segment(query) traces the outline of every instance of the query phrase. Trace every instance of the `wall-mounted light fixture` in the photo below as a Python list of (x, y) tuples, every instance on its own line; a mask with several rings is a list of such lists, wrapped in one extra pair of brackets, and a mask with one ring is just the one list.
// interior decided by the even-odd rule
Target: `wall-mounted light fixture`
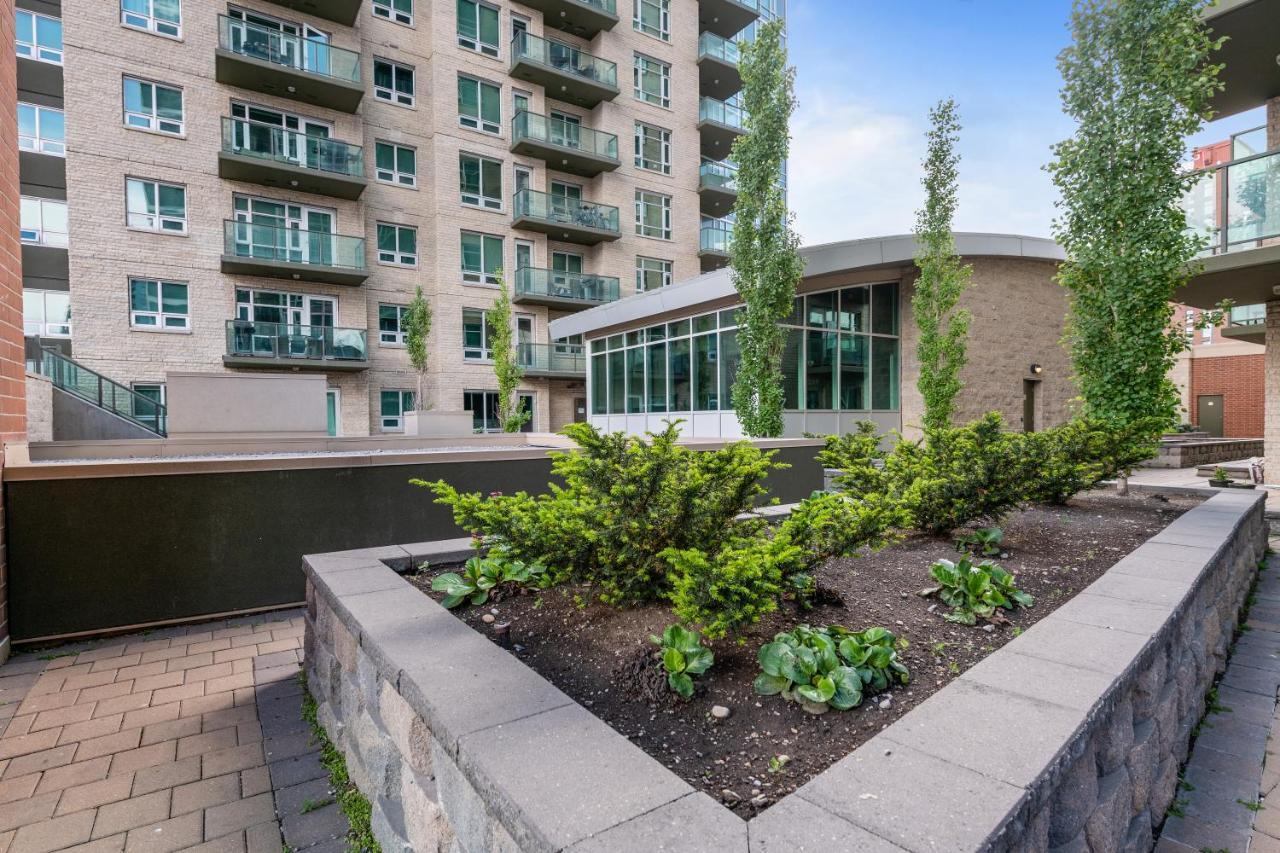
[(1032, 363), (1029, 368), (1031, 375), (1036, 376), (1040, 376), (1043, 372), (1043, 368), (1041, 364), (1037, 363)]

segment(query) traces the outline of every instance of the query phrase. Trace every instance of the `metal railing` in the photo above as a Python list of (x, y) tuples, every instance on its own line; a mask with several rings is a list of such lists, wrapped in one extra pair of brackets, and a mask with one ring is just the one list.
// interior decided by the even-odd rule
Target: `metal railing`
[(732, 226), (724, 223), (717, 224), (705, 224), (700, 227), (700, 251), (721, 254), (728, 254), (732, 236)]
[(361, 81), (359, 53), (337, 47), (320, 40), (286, 33), (219, 14), (219, 46), (224, 50), (243, 56), (358, 85)]
[(563, 42), (538, 37), (526, 32), (517, 32), (512, 41), (512, 63), (524, 59), (582, 79), (617, 88), (617, 67), (615, 63), (591, 55)]
[(1208, 243), (1205, 254), (1220, 254), (1260, 247), (1268, 241), (1280, 240), (1280, 151), (1271, 151), (1239, 159), (1202, 170), (1200, 179), (1184, 199), (1183, 206), (1187, 213), (1188, 230), (1206, 237)]
[(617, 277), (603, 276), (526, 267), (516, 269), (514, 284), (514, 291), (517, 296), (529, 296), (576, 300), (600, 304), (617, 300), (620, 293), (620, 283)]
[(562, 119), (520, 110), (514, 117), (512, 123), (513, 143), (524, 139), (580, 151), (614, 160), (618, 160), (618, 139), (615, 135), (580, 126)]
[(519, 343), (517, 347), (518, 362), (523, 369), (530, 372), (572, 375), (586, 377), (586, 355), (582, 345), (531, 343)]
[(73, 395), (161, 437), (167, 434), (167, 411), (164, 405), (102, 375), (49, 348), (44, 348), (39, 364), (39, 372), (50, 380), (53, 386)]
[(616, 0), (574, 0), (579, 4), (592, 7), (612, 15), (617, 15)]
[(1229, 310), (1228, 326), (1257, 326), (1264, 325), (1266, 320), (1266, 304), (1252, 304), (1241, 306), (1234, 306)]
[(555, 195), (526, 188), (517, 192), (514, 197), (514, 218), (525, 217), (578, 227), (604, 231), (620, 234), (620, 220), (618, 207)]
[(711, 189), (719, 189), (728, 192), (736, 192), (738, 171), (736, 167), (717, 161), (706, 160), (701, 163), (699, 173), (701, 187)]
[(711, 121), (732, 128), (741, 130), (745, 128), (746, 111), (742, 108), (710, 97), (705, 96), (700, 99), (699, 110), (699, 121)]
[(279, 262), (308, 264), (331, 268), (365, 270), (365, 238), (236, 220), (224, 220), (224, 254), (240, 258)]
[(276, 359), (295, 359), (305, 361), (343, 361), (366, 362), (368, 358), (367, 335), (365, 330), (336, 327), (264, 322), (234, 319), (226, 321), (226, 351), (228, 356)]
[(364, 176), (363, 148), (334, 139), (314, 136), (269, 124), (243, 119), (222, 117), (222, 151), (229, 154), (244, 155), (279, 163), (359, 178)]
[(737, 65), (740, 60), (740, 50), (737, 40), (727, 39), (708, 31), (701, 34), (699, 41), (699, 58), (706, 57), (717, 59), (728, 64)]

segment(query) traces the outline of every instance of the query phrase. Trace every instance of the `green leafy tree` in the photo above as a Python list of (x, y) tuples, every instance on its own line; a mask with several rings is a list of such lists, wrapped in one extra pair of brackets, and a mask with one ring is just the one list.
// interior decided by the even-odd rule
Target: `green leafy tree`
[(525, 374), (519, 362), (519, 354), (514, 343), (510, 294), (502, 270), (497, 270), (499, 296), (487, 316), (491, 331), (491, 352), (498, 384), (497, 416), (503, 431), (509, 433), (518, 432), (531, 417), (531, 412), (519, 403), (516, 391)]
[(1204, 241), (1188, 229), (1181, 201), (1197, 178), (1185, 168), (1188, 137), (1200, 130), (1211, 113), (1211, 97), (1222, 87), (1212, 58), (1222, 41), (1213, 39), (1201, 16), (1205, 0), (1076, 0), (1072, 15), (1073, 43), (1059, 55), (1064, 111), (1078, 123), (1075, 135), (1053, 147), (1055, 160), (1047, 167), (1062, 197), (1053, 233), (1068, 255), (1058, 279), (1069, 292), (1070, 310), (1065, 338), (1088, 417), (1120, 426), (1149, 419), (1170, 426), (1175, 422), (1180, 397), (1167, 374), (1185, 345), (1185, 333), (1172, 327), (1172, 300), (1195, 270), (1194, 260)]
[(912, 301), (913, 313), (919, 333), (917, 348), (919, 367), (918, 387), (924, 403), (923, 426), (926, 433), (951, 427), (955, 398), (962, 386), (959, 374), (967, 360), (966, 346), (971, 317), (967, 310), (956, 308), (959, 298), (969, 285), (972, 269), (957, 257), (952, 221), (956, 210), (959, 155), (956, 148), (961, 128), (954, 100), (940, 101), (930, 112), (931, 128), (927, 134), (927, 151), (922, 182), (926, 196), (925, 205), (917, 214), (916, 238), (918, 246), (916, 263), (920, 271)]
[(731, 156), (738, 167), (734, 226), (729, 254), (735, 286), (744, 302), (737, 339), (741, 355), (731, 399), (745, 434), (756, 437), (779, 436), (783, 430), (782, 412), (784, 397), (781, 364), (786, 332), (779, 324), (789, 315), (803, 270), (798, 236), (792, 229), (782, 179), (790, 141), (788, 123), (795, 106), (794, 69), (788, 67), (781, 20), (761, 25), (754, 42), (743, 45), (740, 65), (746, 133), (734, 143)]
[(404, 320), (406, 348), (411, 365), (417, 373), (417, 385), (415, 399), (415, 406), (418, 411), (427, 411), (424, 389), (425, 378), (428, 366), (428, 353), (427, 344), (432, 322), (432, 311), (419, 285), (412, 301), (408, 305)]

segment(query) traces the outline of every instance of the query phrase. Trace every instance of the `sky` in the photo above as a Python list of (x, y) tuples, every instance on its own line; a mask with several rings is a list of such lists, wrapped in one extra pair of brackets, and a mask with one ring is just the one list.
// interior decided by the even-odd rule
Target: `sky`
[[(920, 170), (930, 107), (944, 97), (956, 99), (963, 123), (957, 229), (1050, 237), (1056, 193), (1043, 167), (1051, 158), (1051, 146), (1072, 133), (1072, 122), (1061, 112), (1056, 56), (1069, 40), (1069, 0), (788, 0), (789, 56), (797, 71), (798, 108), (792, 122), (793, 139), (789, 167), (789, 198), (804, 245), (911, 232), (922, 197)], [(1215, 122), (1190, 142), (1207, 144), (1264, 122), (1256, 111)]]

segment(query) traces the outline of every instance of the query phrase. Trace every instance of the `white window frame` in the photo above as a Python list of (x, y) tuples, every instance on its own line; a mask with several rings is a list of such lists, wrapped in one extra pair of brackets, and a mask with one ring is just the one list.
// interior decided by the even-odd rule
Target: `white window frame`
[[(185, 134), (185, 94), (182, 88), (124, 74), (121, 88), (123, 123), (126, 128), (178, 136)], [(133, 112), (123, 109), (124, 89), (129, 81), (153, 88), (151, 113)], [(176, 122), (171, 119), (161, 119), (156, 111), (158, 102), (157, 93), (161, 89), (174, 91), (179, 94), (182, 105), (182, 118)], [(131, 119), (140, 119), (142, 124), (131, 123)]]
[[(65, 44), (55, 48), (39, 45), (38, 38), (38, 20), (57, 21), (62, 28), (63, 20), (55, 16), (45, 15), (25, 9), (17, 9), (14, 17), (30, 16), (32, 20), (31, 24), (33, 36), (37, 41), (29, 42), (17, 41), (15, 32), (16, 53), (18, 57), (61, 66), (64, 61)], [(65, 40), (65, 30), (62, 35)]]
[[(490, 3), (482, 2), (478, 0), (471, 0), (476, 8), (475, 28), (478, 37), (474, 40), (463, 36), (455, 19), (455, 33), (459, 47), (479, 54), (496, 58), (499, 56), (502, 29), (501, 22), (501, 12), (500, 8)], [(480, 41), (478, 36), (480, 31), (479, 20), (479, 10), (481, 6), (486, 6), (498, 13), (499, 19), (498, 24), (499, 44), (492, 45)], [(457, 3), (454, 1), (455, 15), (456, 16)]]
[(407, 14), (394, 8), (394, 0), (371, 0), (371, 15), (378, 17), (406, 26), (413, 26), (414, 19), (413, 6), (413, 0), (409, 0), (410, 10)]
[[(377, 241), (377, 229), (387, 227), (395, 229), (397, 249), (392, 252), (385, 252), (378, 246), (378, 264), (413, 268), (418, 266), (417, 233), (418, 229), (414, 226), (387, 222), (377, 221), (375, 231), (375, 245)], [(413, 231), (415, 251), (411, 254), (399, 251), (399, 238), (402, 231)]]
[[(670, 0), (634, 0), (633, 15), (633, 29), (638, 32), (670, 43)], [(643, 6), (655, 7), (658, 11), (660, 23), (656, 32), (651, 30), (643, 24), (641, 12)]]
[[(498, 234), (492, 234), (464, 229), (460, 235), (460, 259), (465, 257), (465, 253), (461, 252), (461, 240), (468, 235), (480, 237), (481, 262), (479, 270), (475, 271), (468, 270), (460, 266), (463, 282), (496, 286), (498, 282), (497, 276), (486, 273), (485, 254), (485, 238), (496, 238), (502, 247), (499, 251), (500, 260), (504, 260), (506, 243), (502, 235)], [(503, 269), (504, 263), (499, 263), (498, 270)]]
[[(175, 235), (186, 235), (188, 228), (186, 186), (178, 184), (150, 179), (125, 176), (126, 224), (129, 229), (133, 230)], [(130, 184), (151, 185), (153, 189), (157, 212), (132, 211), (128, 208), (130, 197)], [(181, 189), (183, 193), (183, 217), (164, 216), (159, 212), (160, 204), (160, 187)], [(166, 227), (166, 225), (176, 225), (179, 227)]]
[[(673, 262), (669, 260), (637, 255), (635, 270), (635, 285), (636, 293), (646, 292), (667, 287), (673, 283)], [(641, 286), (645, 283), (646, 273), (659, 273), (662, 277), (662, 281), (658, 288), (646, 288)], [(657, 267), (646, 266), (646, 262), (655, 265), (661, 265)]]
[[(374, 57), (375, 70), (377, 63), (384, 63), (392, 68), (393, 85), (390, 89), (374, 84), (373, 91), (375, 99), (393, 104), (413, 108), (416, 104), (416, 69), (412, 66), (381, 57)], [(399, 91), (394, 85), (395, 80), (400, 72), (406, 72), (412, 76), (412, 86), (409, 94), (407, 95)], [(373, 77), (376, 81), (376, 69)]]
[[(400, 304), (379, 302), (378, 307), (378, 325), (379, 345), (390, 347), (405, 347), (407, 343), (406, 339), (405, 322), (410, 306)], [(394, 332), (386, 332), (381, 327), (383, 308), (390, 308), (395, 309), (397, 314), (396, 319), (397, 327)]]
[[(635, 221), (636, 235), (653, 239), (672, 240), (672, 200), (671, 196), (647, 190), (636, 188), (635, 193)], [(663, 213), (663, 226), (660, 233), (649, 233), (645, 224), (644, 212), (651, 203), (660, 203)]]
[(156, 18), (154, 14), (154, 0), (144, 0), (148, 9), (146, 13), (129, 11), (125, 9), (123, 0), (120, 1), (121, 25), (126, 28), (147, 32), (163, 37), (178, 40), (182, 40), (182, 21), (181, 0), (177, 0), (178, 4), (178, 21), (174, 22)]
[[(502, 186), (503, 161), (465, 151), (460, 151), (459, 156), (460, 199), (462, 205), (489, 211), (502, 212), (505, 208), (503, 197)], [(476, 160), (480, 164), (479, 175), (481, 184), (480, 189), (480, 194), (476, 195), (464, 191), (461, 185), (461, 167), (463, 158), (470, 158)], [(485, 195), (485, 190), (490, 188), (485, 187), (483, 165), (487, 162), (497, 166), (497, 171), (499, 184), (496, 196)]]
[[(635, 124), (635, 164), (636, 168), (656, 173), (669, 175), (671, 171), (671, 132), (664, 128), (645, 122), (637, 120)], [(657, 163), (656, 169), (643, 157), (643, 144), (651, 133), (656, 134), (660, 147), (662, 160)]]
[[(488, 317), (489, 309), (464, 307), (462, 316), (463, 324), (463, 360), (471, 362), (485, 362), (492, 361), (492, 342), (489, 338), (489, 332), (491, 325)], [(481, 316), (481, 347), (477, 349), (470, 347), (466, 344), (466, 318), (467, 312), (479, 312)]]
[[(418, 160), (416, 147), (382, 140), (375, 140), (375, 156), (374, 161), (375, 177), (378, 182), (391, 184), (396, 186), (413, 188), (417, 187), (416, 167)], [(379, 145), (389, 146), (393, 151), (393, 160), (395, 164), (391, 170), (383, 169), (377, 166), (377, 149)], [(399, 151), (408, 151), (413, 153), (415, 173), (400, 172), (399, 165)]]
[[(72, 335), (72, 322), (63, 323), (59, 322), (50, 322), (46, 296), (50, 294), (56, 294), (66, 297), (70, 307), (70, 296), (69, 291), (60, 291), (37, 288), (24, 288), (23, 293), (25, 315), (25, 301), (28, 294), (39, 294), (42, 308), (41, 321), (37, 324), (39, 328), (34, 333), (29, 330), (25, 316), (23, 322), (24, 335), (57, 339), (69, 339)], [(59, 331), (48, 331), (55, 326)]]
[[(459, 81), (467, 81), (476, 85), (478, 113), (475, 117), (464, 115), (460, 110), (458, 114), (460, 126), (488, 134), (501, 136), (502, 132), (502, 85), (469, 74), (459, 73), (458, 77)], [(484, 85), (497, 89), (498, 99), (498, 121), (492, 124), (483, 118), (482, 94)]]
[[(130, 329), (149, 332), (186, 332), (191, 330), (191, 318), (190, 287), (189, 282), (136, 276), (129, 276), (128, 283)], [(155, 286), (158, 311), (142, 311), (134, 309), (132, 302), (132, 293), (135, 282), (147, 283)], [(172, 285), (184, 287), (187, 293), (187, 313), (169, 313), (164, 311), (163, 290), (165, 285)], [(154, 319), (154, 323), (139, 323), (140, 316)], [(170, 319), (181, 319), (182, 325), (168, 325)]]
[[(45, 227), (45, 207), (60, 207), (64, 210), (63, 217), (67, 218), (67, 202), (62, 200), (41, 198), (30, 196), (21, 196), (20, 201), (20, 239), (23, 243), (64, 248), (69, 245), (69, 233), (51, 231)], [(34, 228), (26, 226), (21, 223), (21, 211), (24, 206), (29, 210), (33, 206), (39, 211), (40, 223)]]
[[(635, 100), (669, 109), (671, 101), (671, 65), (661, 60), (636, 52), (633, 58), (633, 92)], [(651, 96), (643, 89), (641, 82), (649, 63), (661, 70), (660, 79), (660, 93), (656, 96)]]
[[(403, 418), (406, 411), (414, 411), (413, 407), (406, 410), (405, 406), (406, 400), (416, 403), (413, 399), (414, 392), (410, 389), (388, 388), (379, 388), (378, 413), (380, 428), (381, 432), (403, 432), (404, 427)], [(400, 413), (398, 416), (387, 416), (382, 413), (382, 397), (384, 393), (397, 393)]]
[[(36, 134), (34, 137), (22, 135), (19, 128), (18, 145), (19, 151), (26, 151), (65, 158), (66, 154), (65, 131), (65, 111), (56, 108), (21, 101), (17, 105), (20, 111), (24, 106), (35, 111)], [(62, 116), (64, 131), (62, 141), (43, 138), (42, 131), (44, 123), (43, 115), (47, 113), (56, 113)]]

